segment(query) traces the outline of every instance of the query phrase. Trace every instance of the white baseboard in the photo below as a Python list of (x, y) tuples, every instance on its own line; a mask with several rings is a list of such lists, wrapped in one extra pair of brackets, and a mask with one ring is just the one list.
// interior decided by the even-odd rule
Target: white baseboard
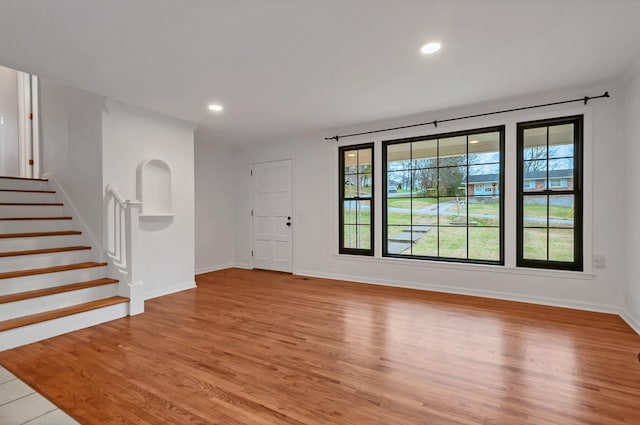
[(197, 275), (212, 272), (235, 267), (235, 263), (225, 263), (227, 264), (223, 264), (215, 266), (206, 267), (198, 268), (195, 270), (195, 274)]
[(92, 248), (94, 255), (98, 255), (99, 261), (104, 261), (105, 256), (103, 248), (101, 244), (98, 244), (96, 237), (87, 224), (69, 196), (64, 189), (60, 182), (53, 173), (47, 173), (42, 176), (48, 179), (50, 184), (56, 192), (56, 196), (59, 196), (64, 204), (64, 208), (69, 210), (74, 220), (78, 223), (81, 230), (88, 240)]
[(246, 263), (235, 263), (231, 266), (235, 268), (248, 269), (252, 269), (252, 267), (250, 264)]
[(620, 307), (611, 305), (579, 302), (568, 300), (540, 297), (494, 291), (490, 291), (430, 284), (424, 283), (407, 282), (366, 277), (334, 274), (301, 270), (296, 270), (294, 274), (322, 278), (333, 279), (386, 286), (423, 290), (480, 297), (552, 306), (619, 315), (621, 311)]
[(145, 300), (147, 300), (163, 296), (182, 291), (196, 288), (196, 284), (194, 280), (178, 284), (156, 290), (149, 291), (145, 293)]
[(628, 310), (627, 311), (626, 309), (621, 312), (620, 316), (639, 336), (640, 334), (640, 319), (631, 314)]

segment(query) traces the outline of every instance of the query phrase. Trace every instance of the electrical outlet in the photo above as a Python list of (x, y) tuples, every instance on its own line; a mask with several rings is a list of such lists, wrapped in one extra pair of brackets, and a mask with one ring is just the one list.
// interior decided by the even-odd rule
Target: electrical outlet
[(605, 267), (605, 256), (603, 255), (594, 255), (593, 259), (593, 263), (594, 267), (602, 269), (606, 268)]

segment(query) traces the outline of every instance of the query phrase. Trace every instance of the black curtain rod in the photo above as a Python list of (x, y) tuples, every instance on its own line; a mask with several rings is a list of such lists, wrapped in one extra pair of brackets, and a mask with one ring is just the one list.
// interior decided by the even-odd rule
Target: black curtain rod
[(585, 106), (589, 101), (594, 99), (607, 98), (611, 97), (610, 96), (608, 91), (603, 94), (598, 96), (585, 96), (581, 98), (550, 103), (536, 105), (483, 113), (470, 115), (459, 117), (433, 121), (415, 124), (382, 129), (343, 135), (338, 135), (331, 137), (326, 137), (325, 140), (333, 140), (337, 142), (343, 138), (372, 134), (396, 130), (429, 125), (433, 125), (437, 127), (439, 123), (449, 122), (479, 117), (506, 113), (537, 108), (577, 102), (584, 102)]

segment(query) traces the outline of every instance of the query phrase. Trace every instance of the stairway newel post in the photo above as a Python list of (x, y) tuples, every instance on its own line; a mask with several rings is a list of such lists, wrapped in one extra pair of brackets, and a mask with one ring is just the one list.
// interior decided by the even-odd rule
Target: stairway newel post
[(141, 201), (133, 200), (135, 201), (126, 201), (126, 212), (125, 235), (126, 245), (125, 249), (126, 253), (126, 266), (128, 270), (130, 299), (130, 316), (144, 312), (144, 296), (142, 288), (142, 283), (138, 276), (137, 269), (139, 258), (139, 217), (141, 209)]

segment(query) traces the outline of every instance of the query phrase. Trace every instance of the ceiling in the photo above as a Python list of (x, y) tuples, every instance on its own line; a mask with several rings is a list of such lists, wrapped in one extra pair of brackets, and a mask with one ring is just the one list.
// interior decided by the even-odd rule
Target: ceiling
[[(245, 144), (271, 142), (301, 134), (477, 102), (583, 85), (620, 76), (640, 53), (640, 0), (321, 0), (0, 0), (0, 64), (29, 72), (156, 112), (199, 124), (220, 143)], [(419, 54), (420, 45), (433, 40), (441, 41), (443, 49), (431, 57)], [(226, 110), (213, 114), (206, 109), (210, 102), (220, 102)]]

